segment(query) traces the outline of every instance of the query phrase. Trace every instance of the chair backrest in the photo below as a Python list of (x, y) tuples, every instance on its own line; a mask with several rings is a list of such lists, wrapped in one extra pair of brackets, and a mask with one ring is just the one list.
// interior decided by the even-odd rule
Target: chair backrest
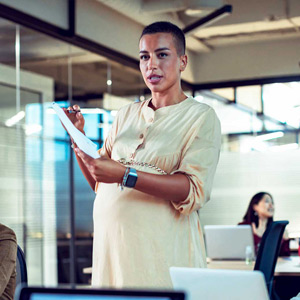
[(17, 272), (16, 279), (16, 285), (18, 285), (20, 283), (27, 285), (28, 280), (27, 275), (27, 269), (26, 265), (25, 256), (23, 251), (18, 244), (17, 250), (17, 254), (16, 269), (16, 274)]
[(257, 257), (255, 265), (254, 270), (260, 270), (264, 275), (269, 293), (270, 297), (272, 293), (272, 286), (275, 268), (280, 249), (282, 238), (286, 225), (290, 222), (286, 221), (274, 221), (269, 225), (264, 234), (261, 241), (258, 251)]

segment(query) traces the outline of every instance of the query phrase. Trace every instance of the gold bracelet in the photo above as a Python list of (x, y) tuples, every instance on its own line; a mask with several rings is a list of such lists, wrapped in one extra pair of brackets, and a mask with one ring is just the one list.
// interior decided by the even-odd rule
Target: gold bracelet
[(139, 162), (132, 160), (128, 161), (127, 162), (125, 158), (122, 158), (118, 160), (118, 162), (124, 165), (137, 166), (147, 167), (155, 170), (160, 173), (164, 175), (165, 175), (169, 174), (160, 168), (154, 165), (147, 163), (143, 162)]

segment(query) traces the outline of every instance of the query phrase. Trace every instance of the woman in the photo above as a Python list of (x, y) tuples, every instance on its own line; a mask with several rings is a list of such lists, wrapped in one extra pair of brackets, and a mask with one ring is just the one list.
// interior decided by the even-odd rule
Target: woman
[[(151, 99), (123, 107), (116, 116), (111, 130), (100, 152), (101, 158), (93, 159), (74, 146), (78, 162), (84, 175), (97, 194), (94, 205), (94, 236), (92, 282), (92, 286), (119, 287), (147, 287), (168, 288), (172, 287), (169, 272), (171, 266), (206, 267), (205, 250), (203, 236), (197, 211), (209, 200), (213, 177), (216, 169), (220, 148), (220, 126), (219, 121), (213, 109), (186, 96), (181, 88), (180, 77), (187, 64), (187, 57), (185, 53), (185, 36), (178, 27), (168, 22), (158, 22), (145, 27), (140, 39), (140, 68), (145, 82), (152, 94)], [(77, 128), (83, 132), (84, 120), (79, 112), (70, 114), (66, 112)], [(78, 111), (80, 107), (76, 106), (68, 108)]]
[[(252, 226), (255, 248), (256, 254), (258, 251), (259, 245), (261, 241), (263, 235), (268, 225), (273, 222), (274, 208), (274, 204), (272, 196), (266, 192), (261, 192), (254, 195), (251, 200), (249, 204), (248, 208), (242, 222), (238, 225), (243, 225), (248, 224)], [(281, 246), (279, 256), (289, 256), (290, 254), (289, 244), (289, 240), (286, 232), (285, 231), (283, 238)]]

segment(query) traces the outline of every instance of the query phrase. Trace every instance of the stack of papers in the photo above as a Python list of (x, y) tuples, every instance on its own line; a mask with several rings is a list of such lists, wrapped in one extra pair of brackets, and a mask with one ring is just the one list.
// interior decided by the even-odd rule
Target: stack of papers
[(53, 102), (52, 106), (59, 118), (67, 130), (69, 134), (80, 149), (88, 155), (95, 159), (100, 157), (100, 156), (97, 150), (97, 145), (94, 143), (89, 139), (81, 132), (77, 129), (66, 115), (64, 111), (60, 107), (57, 103)]

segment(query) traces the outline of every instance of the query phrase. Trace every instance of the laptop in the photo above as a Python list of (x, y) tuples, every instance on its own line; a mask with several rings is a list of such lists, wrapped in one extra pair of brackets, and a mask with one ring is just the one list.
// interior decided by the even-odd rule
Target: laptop
[(170, 267), (170, 273), (174, 289), (175, 290), (184, 290), (186, 293), (186, 299), (189, 300), (269, 300), (269, 298), (263, 274), (259, 271), (224, 270), (192, 268), (186, 268)]
[(252, 229), (250, 225), (205, 225), (204, 228), (207, 255), (210, 259), (229, 260), (244, 260), (246, 257), (246, 248), (250, 248), (254, 259), (254, 242), (253, 238)]
[(23, 286), (18, 286), (15, 296), (14, 300), (186, 300), (183, 292), (168, 291), (136, 290), (128, 290), (114, 289), (116, 290), (95, 289), (91, 288), (87, 289), (79, 289), (57, 288), (31, 287)]

